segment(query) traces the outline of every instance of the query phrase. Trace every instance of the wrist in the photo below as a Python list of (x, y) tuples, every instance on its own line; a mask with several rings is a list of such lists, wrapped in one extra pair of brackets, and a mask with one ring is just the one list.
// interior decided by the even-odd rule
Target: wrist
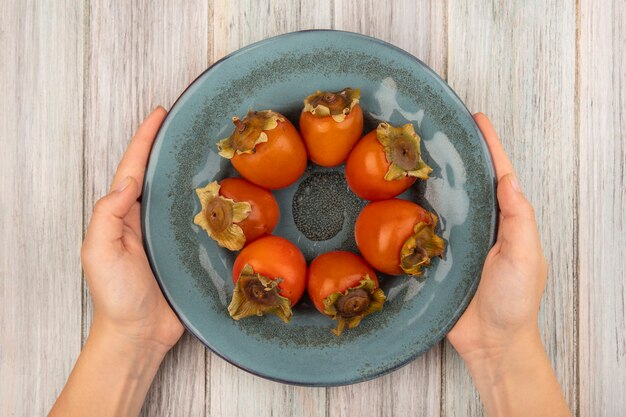
[(138, 416), (143, 402), (160, 364), (167, 350), (154, 348), (153, 346), (132, 340), (96, 315), (84, 347), (80, 354), (66, 386), (50, 414), (56, 416), (76, 415), (129, 416)]
[(547, 357), (537, 328), (531, 328), (506, 341), (496, 344), (486, 345), (478, 349), (463, 352), (462, 357), (475, 381), (481, 381), (491, 384), (496, 384), (511, 375), (517, 375), (525, 369), (531, 368), (538, 362), (542, 361)]
[(508, 356), (514, 355), (518, 352), (530, 349), (542, 348), (542, 343), (540, 338), (538, 325), (534, 323), (529, 323), (529, 325), (519, 328), (514, 331), (510, 330), (504, 331), (498, 328), (493, 328), (487, 325), (479, 326), (474, 326), (473, 330), (461, 329), (454, 329), (448, 334), (447, 338), (470, 369), (474, 364), (482, 365), (496, 361), (500, 358), (504, 358)]
[(465, 361), (485, 407), (486, 414), (490, 416), (505, 416), (509, 417), (526, 416), (571, 416), (537, 329), (510, 339), (510, 343), (465, 353), (463, 357)]
[(133, 377), (138, 378), (152, 375), (156, 372), (169, 348), (163, 345), (132, 336), (102, 318), (94, 317), (86, 344), (91, 348), (98, 351), (107, 356), (115, 363), (126, 371), (129, 377)]
[(461, 356), (471, 372), (480, 374), (489, 373), (493, 374), (503, 372), (507, 370), (507, 365), (522, 358), (534, 357), (538, 354), (545, 354), (545, 352), (540, 337), (538, 328), (533, 327), (517, 334), (506, 339), (495, 342), (486, 342), (482, 346), (462, 352)]

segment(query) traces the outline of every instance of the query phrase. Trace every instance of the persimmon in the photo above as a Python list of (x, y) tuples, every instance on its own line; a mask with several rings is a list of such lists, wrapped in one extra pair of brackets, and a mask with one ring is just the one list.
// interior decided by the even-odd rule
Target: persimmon
[(306, 261), (301, 251), (292, 243), (288, 240), (277, 236), (266, 236), (255, 241), (246, 246), (239, 254), (235, 260), (233, 267), (232, 275), (235, 287), (231, 302), (228, 307), (229, 315), (236, 320), (255, 315), (274, 314), (286, 322), (290, 321), (292, 314), (291, 307), (299, 301), (306, 289)]
[(264, 235), (269, 234), (274, 230), (279, 218), (279, 207), (272, 193), (241, 178), (226, 178), (219, 183), (215, 181), (195, 190), (202, 206), (201, 211), (194, 217), (194, 223), (201, 227), (212, 238), (221, 246), (231, 250), (240, 250), (245, 245)]
[(356, 243), (363, 257), (376, 269), (386, 274), (393, 275), (407, 274), (417, 276), (423, 274), (422, 267), (429, 266), (432, 258), (444, 254), (444, 240), (434, 233), (437, 222), (437, 216), (415, 203), (399, 199), (392, 199), (382, 201), (373, 202), (364, 207), (355, 223), (355, 237)]
[(344, 162), (352, 149), (361, 136), (363, 128), (363, 112), (359, 105), (360, 91), (356, 89), (347, 88), (337, 92), (326, 92), (318, 91), (304, 99), (304, 107), (299, 120), (300, 131), (308, 152), (309, 158), (318, 165), (326, 167), (336, 166)]
[(350, 329), (358, 326), (363, 318), (372, 313), (382, 309), (386, 297), (380, 287), (375, 271), (359, 256), (353, 253), (344, 251), (335, 251), (320, 255), (311, 262), (307, 272), (308, 280), (307, 289), (310, 297), (318, 311), (338, 321), (337, 328), (332, 331), (339, 337), (346, 326)]
[(235, 128), (230, 137), (220, 140), (217, 144), (219, 155), (230, 160), (237, 171), (250, 182), (268, 189), (278, 189), (286, 187), (293, 183), (304, 173), (307, 163), (307, 154), (305, 146), (297, 130), (285, 116), (270, 110), (251, 111), (241, 120), (237, 117), (232, 117)]
[(352, 191), (361, 198), (374, 201), (387, 199), (397, 196), (413, 185), (417, 178), (427, 179), (432, 170), (421, 158), (420, 140), (411, 123), (400, 127), (395, 127), (387, 123), (380, 123), (376, 130), (369, 133), (359, 141), (350, 154), (346, 163), (346, 179)]

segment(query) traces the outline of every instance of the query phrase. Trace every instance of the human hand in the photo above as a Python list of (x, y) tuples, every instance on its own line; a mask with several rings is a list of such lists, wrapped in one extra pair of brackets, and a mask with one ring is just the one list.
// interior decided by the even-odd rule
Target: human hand
[(155, 350), (163, 354), (175, 344), (183, 333), (183, 327), (163, 296), (152, 272), (142, 242), (139, 198), (149, 154), (156, 134), (166, 115), (166, 110), (159, 106), (144, 121), (137, 131), (119, 165), (109, 193), (96, 203), (81, 251), (81, 259), (94, 305), (94, 320), (91, 331), (105, 332), (108, 337), (117, 337), (141, 349)]
[(467, 309), (448, 335), (448, 339), (464, 360), (476, 385), (488, 416), (531, 416), (572, 417), (540, 338), (538, 324), (538, 315), (541, 298), (546, 283), (547, 267), (541, 246), (533, 208), (523, 194), (515, 173), (493, 127), (485, 115), (478, 113), (474, 117), (487, 142), (495, 167), (498, 180), (497, 191), (500, 213), (497, 241), (487, 256), (478, 288)]
[(497, 194), (500, 210), (499, 226), (497, 240), (486, 259), (479, 286), (473, 299), (466, 310), (447, 337), (449, 341), (466, 361), (502, 353), (517, 343), (540, 343), (538, 327), (538, 313), (542, 294), (546, 285), (547, 268), (541, 245), (533, 208), (523, 194), (511, 163), (505, 152), (491, 123), (484, 114), (477, 113), (475, 119), (487, 142), (494, 164), (498, 181)]
[(82, 248), (81, 259), (94, 305), (94, 318), (89, 335), (63, 390), (50, 412), (49, 417), (76, 415), (95, 416), (138, 416), (149, 388), (165, 354), (176, 343), (183, 333), (183, 327), (161, 293), (150, 267), (142, 242), (139, 199), (148, 157), (157, 132), (167, 113), (161, 106), (149, 115), (138, 129), (117, 169), (109, 194), (96, 203)]

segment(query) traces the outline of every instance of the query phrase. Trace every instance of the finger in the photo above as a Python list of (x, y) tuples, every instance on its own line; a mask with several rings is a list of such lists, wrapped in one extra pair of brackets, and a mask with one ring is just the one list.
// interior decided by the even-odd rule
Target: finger
[(526, 220), (534, 220), (534, 211), (532, 206), (523, 193), (519, 181), (514, 173), (509, 173), (498, 182), (497, 191), (497, 195), (500, 211), (504, 218), (514, 218)]
[(141, 205), (139, 202), (135, 202), (129, 211), (125, 218), (125, 222), (136, 235), (141, 238), (142, 234), (141, 229)]
[[(486, 115), (481, 112), (474, 114), (474, 118), (485, 139), (491, 154), (498, 181), (506, 175), (514, 173), (514, 170), (510, 161), (505, 151), (500, 142), (495, 129)], [(500, 212), (499, 216), (498, 241), (501, 237), (502, 231), (503, 216)]]
[(99, 200), (94, 207), (93, 214), (86, 233), (85, 242), (87, 245), (91, 245), (104, 242), (107, 243), (118, 241), (123, 237), (125, 224), (124, 220), (135, 203), (139, 193), (139, 189), (137, 181), (133, 177), (129, 177), (119, 185), (118, 189), (111, 192)]
[(514, 174), (508, 174), (499, 181), (498, 186), (497, 195), (502, 217), (502, 221), (499, 230), (499, 240), (502, 244), (501, 251), (518, 258), (526, 258), (533, 253), (540, 249), (540, 241), (533, 207), (522, 192), (519, 183)]
[(139, 194), (141, 194), (141, 189), (148, 158), (156, 135), (167, 113), (163, 107), (158, 106), (143, 122), (137, 130), (117, 168), (110, 190), (116, 189), (120, 183), (127, 177), (134, 177), (139, 186)]
[(482, 113), (476, 113), (474, 118), (485, 139), (492, 157), (498, 180), (499, 180), (504, 176), (515, 171), (503, 147), (493, 126), (487, 116)]
[(124, 224), (124, 230), (123, 235), (121, 241), (125, 249), (129, 252), (134, 255), (142, 253), (146, 254), (144, 249), (142, 240), (140, 236), (136, 235), (135, 231), (127, 224)]

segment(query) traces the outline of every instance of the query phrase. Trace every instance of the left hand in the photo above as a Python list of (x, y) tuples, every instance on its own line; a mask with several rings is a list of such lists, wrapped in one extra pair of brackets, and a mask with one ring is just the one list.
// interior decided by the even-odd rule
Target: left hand
[(92, 331), (98, 330), (114, 337), (120, 337), (141, 349), (156, 350), (164, 354), (180, 339), (184, 329), (162, 294), (150, 267), (142, 242), (139, 198), (149, 154), (156, 134), (167, 113), (161, 106), (149, 115), (138, 129), (119, 165), (109, 193), (96, 203), (81, 251), (81, 260), (94, 305), (94, 319)]
[(480, 113), (474, 116), (489, 148), (497, 176), (497, 195), (500, 212), (500, 219), (497, 240), (486, 258), (477, 292), (466, 310), (448, 335), (448, 339), (463, 358), (469, 363), (475, 358), (482, 358), (499, 355), (517, 345), (542, 347), (539, 335), (538, 315), (541, 299), (546, 283), (547, 267), (541, 244), (533, 207), (523, 194), (512, 165), (489, 119)]

